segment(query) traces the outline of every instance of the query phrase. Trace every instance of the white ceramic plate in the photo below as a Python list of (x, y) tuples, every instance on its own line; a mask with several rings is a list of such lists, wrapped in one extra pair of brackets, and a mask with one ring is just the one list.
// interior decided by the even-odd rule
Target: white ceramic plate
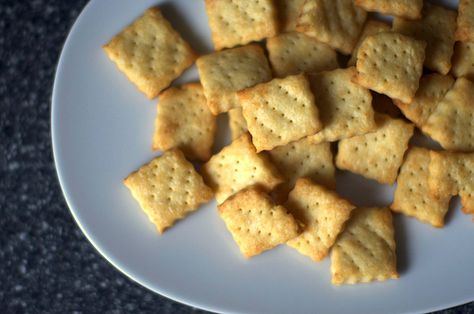
[[(235, 313), (391, 313), (424, 312), (453, 306), (474, 300), (474, 227), (471, 217), (462, 214), (456, 203), (448, 214), (446, 227), (438, 230), (412, 219), (396, 216), (400, 279), (380, 283), (335, 287), (330, 284), (329, 258), (318, 264), (283, 245), (250, 260), (242, 258), (230, 235), (216, 213), (216, 203), (208, 204), (160, 236), (122, 184), (123, 178), (156, 155), (150, 150), (156, 102), (147, 100), (106, 57), (101, 46), (149, 7), (160, 3), (165, 14), (179, 31), (201, 54), (210, 51), (211, 45), (203, 1), (109, 0), (89, 2), (69, 34), (59, 62), (54, 88), (52, 111), (52, 134), (55, 160), (62, 188), (72, 213), (84, 233), (101, 254), (129, 277), (148, 288), (178, 301), (211, 311)], [(358, 205), (382, 205), (390, 203), (394, 187), (382, 186), (348, 173), (338, 173), (338, 191)], [(191, 68), (177, 83), (198, 79), (196, 70)]]

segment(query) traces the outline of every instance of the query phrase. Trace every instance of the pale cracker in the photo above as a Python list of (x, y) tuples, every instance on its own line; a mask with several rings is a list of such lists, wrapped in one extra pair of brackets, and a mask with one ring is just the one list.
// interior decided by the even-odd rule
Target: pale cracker
[(439, 142), (444, 149), (453, 151), (470, 152), (474, 151), (474, 83), (464, 78), (459, 78), (445, 96), (439, 103), (422, 128), (423, 132), (427, 134), (434, 139)]
[(457, 21), (456, 38), (457, 40), (462, 41), (474, 42), (474, 0), (459, 0)]
[(293, 32), (281, 34), (275, 37), (267, 39), (266, 46), (269, 53), (269, 59), (276, 77), (283, 77), (296, 74), (303, 72), (307, 73), (311, 73), (335, 69), (339, 67), (337, 59), (337, 54), (335, 50), (323, 43), (318, 42), (317, 40), (302, 33)]
[(282, 79), (274, 79), (267, 83), (263, 83), (247, 89), (238, 92), (238, 96), (243, 110), (243, 114), (245, 119), (254, 144), (258, 152), (264, 150), (270, 150), (277, 146), (283, 145), (315, 133), (321, 129), (321, 124), (319, 120), (318, 108), (316, 107), (309, 83), (306, 77), (301, 75), (289, 76)]
[(363, 134), (375, 129), (374, 112), (371, 105), (372, 99), (370, 91), (363, 87), (352, 82), (351, 79), (356, 71), (353, 67), (346, 69), (339, 69), (310, 76), (312, 90), (318, 105), (320, 113), (320, 118), (324, 128), (321, 131), (310, 137), (312, 143), (319, 143), (327, 141), (336, 141), (341, 139)]
[(326, 257), (330, 249), (343, 229), (346, 222), (355, 206), (346, 200), (338, 196), (336, 192), (327, 189), (317, 184), (306, 178), (299, 178), (295, 187), (290, 193), (285, 206), (292, 213), (294, 217), (304, 225), (303, 233), (287, 242), (288, 245), (296, 249), (302, 254), (310, 257), (315, 261), (319, 261)]
[(400, 110), (394, 103), (392, 99), (385, 95), (377, 93), (372, 91), (372, 104), (375, 111), (381, 113), (386, 114), (392, 117), (393, 118), (398, 118), (403, 116), (401, 111)]
[(355, 82), (365, 87), (386, 95), (393, 99), (398, 99), (406, 103), (410, 102), (415, 95), (418, 88), (419, 80), (422, 74), (425, 50), (426, 43), (422, 42), (401, 34), (388, 33), (380, 33), (367, 37), (360, 46), (358, 51), (356, 64), (357, 72), (354, 78)]
[(206, 161), (210, 158), (216, 130), (216, 118), (209, 110), (202, 88), (201, 84), (197, 83), (191, 83), (178, 87), (171, 87), (160, 94), (160, 100), (157, 106), (157, 114), (155, 120), (155, 132), (153, 138), (153, 149), (167, 150), (176, 147), (180, 148), (187, 158)]
[(332, 283), (336, 285), (363, 283), (374, 281), (383, 281), (389, 279), (398, 279), (399, 275), (396, 268), (396, 245), (391, 211), (387, 208), (358, 208), (353, 211), (352, 217), (349, 221), (345, 230), (341, 235), (332, 249), (331, 260), (331, 265)]
[(423, 5), (423, 0), (354, 0), (355, 4), (370, 12), (377, 12), (381, 13), (385, 15), (390, 15), (397, 16), (409, 19), (417, 19), (421, 18), (421, 16)]
[(280, 24), (280, 32), (291, 32), (296, 30), (297, 19), (300, 13), (300, 11), (305, 0), (275, 0), (276, 8), (277, 6), (279, 16)]
[(283, 183), (283, 178), (265, 154), (257, 154), (254, 146), (252, 145), (250, 136), (247, 132), (224, 148), (219, 153), (215, 155), (200, 169), (207, 184), (212, 187), (216, 195), (216, 199), (219, 204), (226, 200), (230, 196), (242, 189), (251, 185), (259, 185), (264, 191), (269, 191), (279, 184)]
[(242, 135), (248, 131), (247, 125), (242, 113), (242, 108), (235, 108), (228, 111), (229, 125), (231, 132), (231, 139), (234, 140)]
[(216, 115), (222, 112), (226, 112), (235, 107), (240, 107), (236, 92), (242, 89), (253, 86), (253, 85), (271, 80), (272, 76), (270, 66), (262, 48), (257, 45), (250, 45), (242, 47), (235, 48), (217, 52), (198, 58), (196, 63), (200, 78), (209, 107), (212, 113)]
[(453, 58), (452, 59), (452, 74), (456, 77), (465, 77), (474, 82), (474, 42), (457, 42), (455, 45)]
[(367, 16), (367, 12), (355, 6), (352, 0), (306, 0), (301, 9), (301, 12), (297, 22), (296, 30), (315, 38), (319, 41), (327, 44), (345, 54), (350, 54), (354, 48)]
[(431, 160), (429, 167), (429, 187), (431, 192), (435, 197), (440, 198), (450, 197), (455, 195), (459, 195), (461, 200), (462, 209), (465, 213), (474, 215), (474, 153), (463, 153), (435, 152), (430, 152)]
[(330, 143), (312, 144), (308, 138), (303, 139), (281, 146), (275, 148), (268, 152), (273, 163), (284, 177), (287, 180), (276, 188), (275, 192), (277, 200), (286, 200), (288, 193), (293, 187), (296, 181), (300, 177), (307, 177), (311, 179), (315, 182), (330, 188), (335, 189), (336, 182), (335, 177), (335, 167), (333, 161), (333, 155), (331, 150)]
[(396, 17), (393, 21), (393, 31), (427, 42), (424, 65), (431, 70), (436, 71), (442, 74), (447, 74), (451, 68), (451, 59), (455, 42), (454, 35), (456, 27), (456, 12), (439, 6), (433, 5), (426, 3), (423, 9), (423, 17), (419, 20), (410, 20)]
[(384, 184), (392, 184), (395, 182), (399, 168), (403, 161), (404, 154), (408, 147), (408, 143), (414, 131), (414, 126), (399, 119), (393, 119), (386, 115), (377, 113), (376, 120), (378, 128), (374, 131), (363, 135), (341, 140), (338, 145), (338, 153), (336, 157), (336, 166), (340, 169), (348, 170), (352, 172), (377, 181)]
[(177, 221), (196, 209), (202, 204), (208, 202), (213, 196), (212, 190), (204, 183), (202, 178), (195, 170), (192, 164), (186, 160), (182, 152), (178, 149), (172, 149), (164, 153), (128, 176), (123, 182), (130, 191), (150, 220), (156, 227), (159, 232), (162, 233)]
[(192, 65), (197, 56), (187, 42), (175, 31), (167, 20), (163, 16), (158, 8), (150, 8), (140, 17), (114, 37), (110, 42), (103, 46), (107, 55), (128, 78), (133, 83), (149, 98), (154, 98), (187, 68)]
[(220, 216), (224, 221), (234, 240), (239, 247), (242, 254), (248, 258), (257, 255), (278, 245), (282, 244), (295, 237), (299, 234), (299, 227), (296, 221), (286, 208), (280, 205), (275, 205), (269, 196), (254, 187), (252, 187), (239, 192), (228, 199), (218, 207)]
[(278, 12), (272, 0), (257, 0), (253, 1), (235, 0), (205, 0), (206, 9), (208, 20), (215, 49), (218, 50), (246, 44), (252, 41), (258, 41), (264, 38), (275, 36), (278, 31)]
[(347, 64), (348, 67), (353, 66), (356, 64), (357, 52), (361, 44), (366, 37), (382, 32), (387, 32), (391, 30), (391, 26), (388, 24), (384, 22), (376, 20), (367, 20), (356, 44), (351, 54), (351, 58), (349, 60)]
[(392, 210), (414, 217), (423, 222), (428, 223), (436, 227), (443, 227), (445, 215), (448, 209), (450, 196), (437, 198), (431, 195), (428, 184), (429, 176), (430, 151), (426, 149), (417, 147), (411, 147), (408, 152), (397, 179), (397, 186), (394, 194), (394, 198), (393, 202), (390, 206)]

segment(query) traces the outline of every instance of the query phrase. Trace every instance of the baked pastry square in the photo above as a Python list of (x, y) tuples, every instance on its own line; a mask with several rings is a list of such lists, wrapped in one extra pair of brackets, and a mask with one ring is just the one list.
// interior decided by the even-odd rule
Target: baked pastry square
[(463, 41), (474, 42), (474, 0), (459, 0), (457, 21), (456, 40)]
[(366, 37), (382, 32), (387, 32), (391, 30), (391, 26), (384, 22), (376, 20), (367, 20), (356, 44), (351, 54), (351, 58), (349, 60), (347, 64), (348, 67), (357, 65), (356, 64), (357, 53), (361, 44), (365, 39)]
[(421, 13), (423, 6), (423, 0), (354, 0), (355, 4), (370, 12), (378, 12), (386, 15), (390, 15), (397, 16), (409, 19), (417, 19), (421, 18)]

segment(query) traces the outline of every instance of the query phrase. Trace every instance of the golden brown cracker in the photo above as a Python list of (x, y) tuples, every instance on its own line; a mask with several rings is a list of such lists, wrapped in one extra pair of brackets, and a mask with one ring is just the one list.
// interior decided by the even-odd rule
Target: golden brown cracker
[(234, 140), (242, 135), (248, 131), (247, 125), (242, 113), (242, 108), (235, 108), (228, 111), (229, 119), (229, 125), (231, 132), (231, 136), (232, 140)]
[(456, 77), (465, 77), (474, 82), (474, 42), (457, 42), (455, 45), (454, 52), (452, 60), (452, 74)]
[(378, 12), (386, 15), (390, 15), (397, 16), (409, 19), (417, 19), (421, 18), (421, 13), (423, 6), (423, 0), (354, 0), (355, 4), (370, 12)]
[(459, 0), (457, 21), (456, 38), (457, 40), (462, 41), (474, 42), (474, 0)]
[(280, 32), (291, 32), (296, 30), (297, 19), (300, 13), (301, 8), (305, 0), (275, 0), (275, 4), (278, 10), (280, 25)]
[(348, 67), (357, 65), (356, 64), (357, 52), (361, 44), (367, 36), (370, 36), (382, 32), (387, 32), (391, 30), (391, 26), (384, 22), (376, 20), (367, 20), (356, 44), (351, 54), (351, 58), (349, 60), (347, 64)]

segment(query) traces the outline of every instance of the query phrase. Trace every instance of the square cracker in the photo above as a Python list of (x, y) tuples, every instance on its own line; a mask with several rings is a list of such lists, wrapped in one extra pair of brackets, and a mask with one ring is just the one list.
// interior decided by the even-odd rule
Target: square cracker
[(319, 41), (327, 44), (345, 54), (350, 54), (354, 48), (367, 16), (367, 13), (354, 5), (352, 0), (306, 0), (302, 7), (297, 23), (296, 30), (315, 38)]
[(381, 13), (385, 15), (390, 15), (397, 16), (409, 19), (417, 19), (421, 18), (421, 13), (423, 6), (423, 0), (354, 0), (355, 4), (370, 12), (377, 12)]
[(368, 36), (362, 43), (358, 50), (356, 63), (357, 73), (354, 78), (355, 82), (365, 87), (386, 95), (393, 99), (398, 99), (406, 103), (410, 102), (415, 95), (418, 88), (419, 80), (422, 74), (426, 43), (401, 34), (386, 32)]
[(456, 39), (460, 41), (465, 41), (474, 42), (474, 0), (459, 0), (457, 22)]
[(319, 42), (315, 39), (304, 34), (294, 32), (292, 33), (285, 33), (268, 39), (266, 45), (269, 55), (270, 62), (274, 72), (277, 77), (283, 77), (304, 72), (309, 73), (335, 69), (338, 68), (337, 52), (327, 45)]
[(160, 233), (162, 233), (177, 221), (196, 209), (202, 204), (208, 202), (213, 196), (212, 190), (204, 183), (202, 178), (195, 170), (192, 164), (186, 160), (182, 152), (178, 149), (172, 149), (164, 153), (128, 176), (123, 182), (128, 189)]
[(258, 152), (264, 150), (270, 150), (277, 146), (283, 145), (315, 133), (321, 129), (321, 125), (319, 118), (318, 109), (315, 104), (308, 80), (304, 75), (297, 75), (279, 79), (274, 79), (267, 83), (263, 83), (247, 89), (238, 92), (238, 96), (243, 110), (243, 114), (245, 119), (254, 144)]
[(347, 69), (339, 69), (310, 76), (310, 81), (313, 93), (318, 101), (320, 113), (320, 118), (323, 124), (323, 129), (310, 137), (312, 143), (319, 143), (327, 141), (336, 141), (341, 139), (363, 134), (375, 129), (374, 112), (371, 103), (373, 99), (369, 90), (359, 85), (352, 82), (351, 79), (355, 73), (355, 68), (349, 68)]
[(272, 76), (270, 66), (262, 48), (257, 45), (250, 45), (242, 47), (216, 52), (198, 58), (196, 63), (200, 78), (209, 107), (212, 113), (216, 115), (222, 112), (226, 112), (235, 107), (240, 107), (236, 92), (242, 89), (253, 86), (256, 84), (271, 80)]
[(412, 101), (408, 103), (405, 103), (395, 99), (394, 102), (397, 106), (407, 118), (420, 128), (424, 125), (439, 103), (454, 83), (454, 79), (450, 76), (434, 73), (423, 76), (420, 80), (419, 87)]
[(460, 153), (440, 152), (430, 151), (431, 161), (429, 165), (429, 178), (428, 183), (431, 193), (438, 198), (444, 198), (459, 195), (461, 200), (462, 209), (465, 213), (474, 215), (474, 153)]
[(393, 119), (386, 115), (382, 114), (376, 114), (376, 120), (378, 128), (374, 131), (363, 135), (341, 140), (338, 145), (338, 153), (336, 157), (336, 167), (347, 170), (384, 184), (392, 184), (395, 182), (399, 168), (403, 161), (404, 154), (408, 147), (408, 143), (414, 131), (414, 126), (399, 119)]
[(308, 256), (314, 260), (319, 261), (326, 257), (330, 249), (343, 229), (346, 222), (355, 206), (346, 200), (337, 195), (337, 193), (314, 183), (310, 180), (305, 178), (299, 178), (295, 187), (291, 192), (285, 205), (290, 211), (296, 219), (300, 221), (304, 226), (303, 233), (287, 242), (288, 245), (294, 248), (304, 255)]
[(292, 142), (286, 145), (277, 147), (268, 152), (273, 163), (281, 173), (285, 177), (286, 181), (275, 189), (277, 199), (285, 201), (289, 191), (293, 188), (296, 181), (299, 177), (307, 177), (318, 183), (330, 188), (335, 189), (336, 182), (335, 177), (335, 167), (333, 161), (333, 155), (331, 150), (330, 143), (312, 144), (308, 138), (304, 138), (298, 141)]
[(416, 39), (427, 42), (424, 65), (428, 68), (443, 74), (447, 74), (451, 68), (451, 59), (455, 42), (454, 35), (456, 27), (456, 12), (439, 6), (433, 5), (427, 3), (423, 9), (423, 17), (419, 20), (411, 20), (395, 17), (393, 23), (393, 30)]
[(133, 83), (149, 98), (154, 98), (187, 68), (192, 65), (197, 56), (187, 42), (175, 31), (167, 20), (163, 16), (158, 8), (150, 8), (140, 17), (114, 37), (110, 42), (103, 46), (107, 55), (128, 78)]
[(429, 176), (430, 151), (426, 149), (417, 147), (411, 147), (408, 152), (405, 161), (402, 166), (397, 180), (397, 184), (391, 209), (397, 212), (414, 217), (423, 222), (429, 223), (435, 227), (443, 227), (445, 215), (448, 209), (450, 196), (437, 198), (431, 195), (428, 184)]
[(301, 8), (305, 0), (275, 0), (275, 2), (278, 12), (280, 23), (280, 32), (291, 32), (296, 30), (297, 19), (300, 13)]
[(382, 281), (389, 279), (398, 279), (399, 275), (396, 269), (396, 245), (392, 220), (392, 214), (388, 208), (359, 208), (354, 210), (351, 218), (345, 230), (339, 238), (332, 250), (331, 259), (331, 265), (332, 283), (336, 285), (347, 284), (365, 283), (377, 280)]
[(474, 42), (457, 42), (455, 45), (454, 52), (452, 60), (452, 74), (456, 77), (465, 77), (474, 82)]
[(299, 234), (299, 228), (297, 223), (293, 217), (283, 206), (274, 204), (269, 196), (254, 187), (252, 187), (241, 191), (231, 197), (218, 207), (220, 216), (224, 221), (233, 238), (239, 247), (242, 254), (247, 258), (257, 255), (278, 245), (286, 242)]
[(153, 138), (153, 149), (167, 150), (176, 147), (180, 148), (187, 158), (203, 160), (204, 161), (210, 158), (216, 130), (216, 118), (209, 110), (206, 99), (203, 92), (201, 84), (197, 83), (191, 83), (178, 87), (171, 87), (160, 94), (160, 100), (157, 106), (157, 113), (155, 121), (155, 132)]
[(391, 30), (391, 26), (388, 24), (384, 22), (376, 20), (367, 20), (356, 44), (352, 52), (351, 57), (348, 62), (347, 65), (348, 67), (353, 66), (356, 64), (357, 52), (361, 44), (364, 40), (366, 37), (382, 32), (387, 32)]
[(283, 177), (273, 165), (265, 154), (257, 154), (254, 146), (252, 145), (250, 135), (246, 133), (224, 148), (219, 153), (215, 155), (201, 168), (201, 172), (205, 180), (213, 189), (216, 195), (216, 199), (219, 204), (223, 202), (230, 196), (250, 185), (257, 185), (265, 191), (269, 191), (279, 184), (283, 182)]
[(272, 0), (256, 0), (252, 1), (234, 0), (205, 0), (206, 10), (211, 31), (212, 39), (215, 49), (218, 50), (246, 44), (252, 41), (258, 41), (264, 38), (275, 36), (278, 31), (278, 15), (277, 10)]
[(231, 132), (231, 137), (233, 141), (248, 131), (247, 125), (242, 113), (242, 108), (235, 108), (228, 111), (229, 119), (229, 125)]
[(466, 152), (470, 152), (474, 151), (474, 83), (464, 78), (458, 78), (453, 86), (439, 103), (422, 128), (423, 132), (427, 134), (441, 144), (441, 146), (447, 150)]

